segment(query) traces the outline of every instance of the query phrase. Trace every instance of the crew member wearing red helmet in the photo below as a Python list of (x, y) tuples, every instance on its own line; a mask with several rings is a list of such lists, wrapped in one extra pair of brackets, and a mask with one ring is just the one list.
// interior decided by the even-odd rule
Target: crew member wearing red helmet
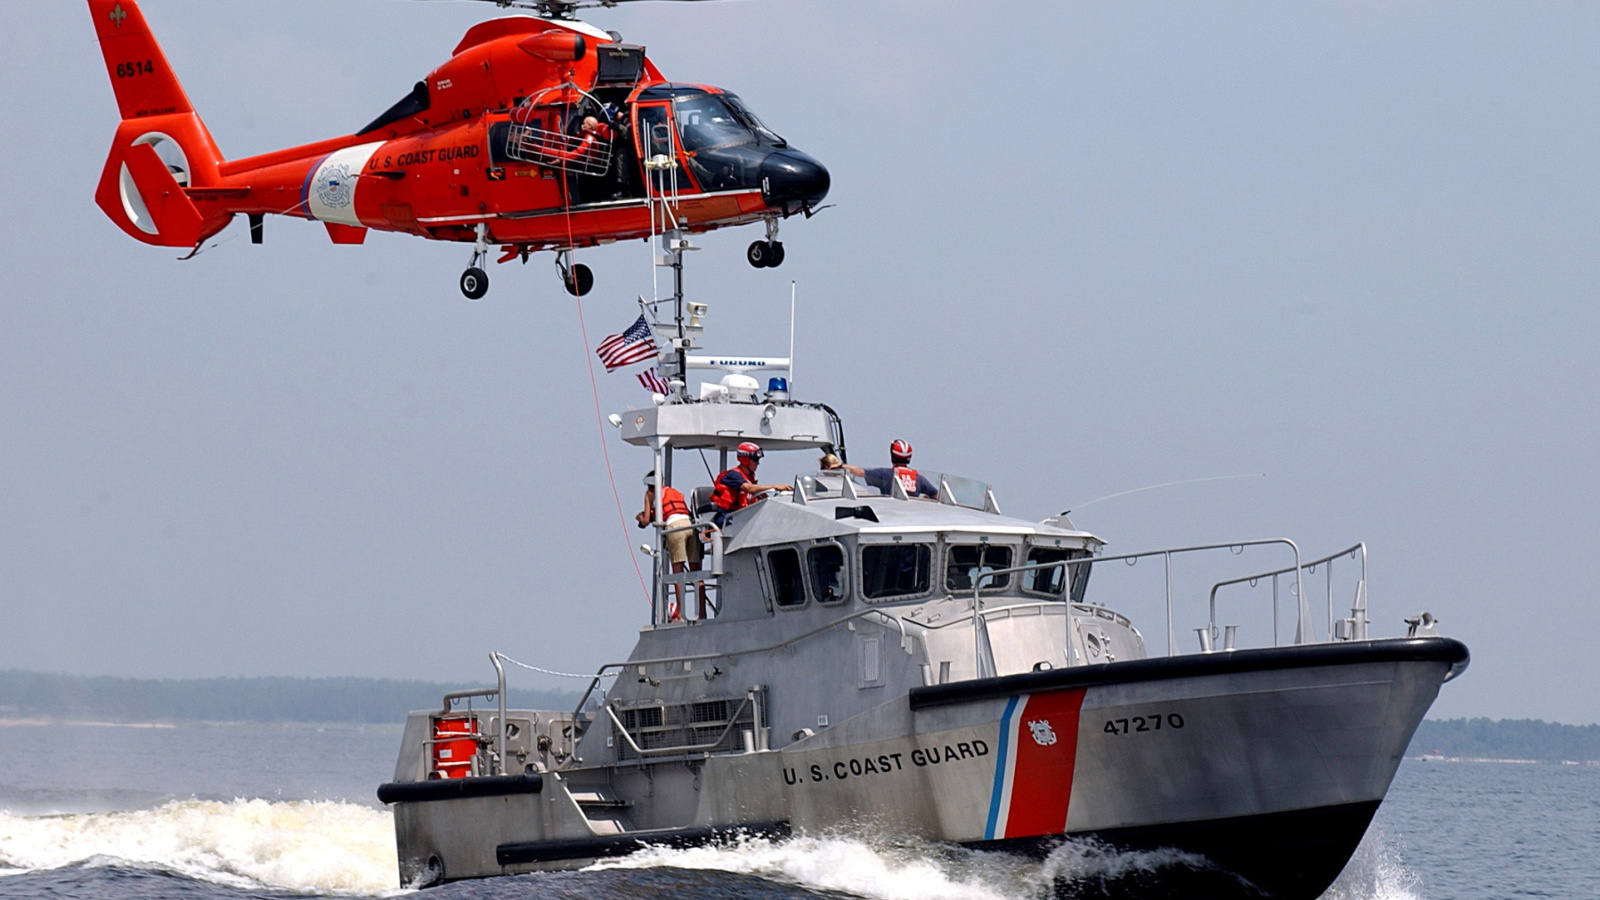
[(754, 479), (759, 462), (764, 454), (761, 448), (753, 442), (742, 442), (737, 449), (738, 466), (722, 473), (715, 479), (712, 503), (721, 511), (717, 517), (719, 526), (725, 520), (727, 515), (750, 504), (754, 495), (768, 491), (791, 491), (793, 486), (784, 484), (757, 484)]
[(839, 466), (854, 476), (863, 478), (868, 486), (875, 488), (886, 495), (891, 493), (891, 480), (898, 480), (908, 497), (938, 498), (938, 490), (928, 479), (910, 467), (913, 450), (910, 444), (903, 440), (894, 440), (890, 446), (892, 467), (876, 468), (865, 468), (844, 464)]

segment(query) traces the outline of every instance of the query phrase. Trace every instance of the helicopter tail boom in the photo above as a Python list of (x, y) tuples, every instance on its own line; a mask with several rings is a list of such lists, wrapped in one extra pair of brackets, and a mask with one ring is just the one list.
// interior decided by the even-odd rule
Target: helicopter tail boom
[(218, 185), (222, 155), (196, 112), (146, 23), (136, 0), (87, 0), (122, 120), (119, 125), (96, 194), (97, 205), (127, 234), (146, 243), (164, 246), (191, 246), (225, 226), (231, 216), (225, 213), (201, 214), (185, 189)]
[(135, 0), (89, 0), (89, 6), (122, 118), (129, 119), (176, 113), (193, 113), (193, 107), (150, 30)]

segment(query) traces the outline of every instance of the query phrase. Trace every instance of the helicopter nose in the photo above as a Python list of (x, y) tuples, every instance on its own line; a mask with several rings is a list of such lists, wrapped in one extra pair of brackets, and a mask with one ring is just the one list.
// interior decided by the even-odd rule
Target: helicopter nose
[(793, 149), (774, 150), (763, 161), (761, 167), (761, 186), (764, 200), (769, 207), (780, 208), (789, 213), (818, 204), (827, 195), (831, 182), (829, 172), (821, 163), (808, 155)]

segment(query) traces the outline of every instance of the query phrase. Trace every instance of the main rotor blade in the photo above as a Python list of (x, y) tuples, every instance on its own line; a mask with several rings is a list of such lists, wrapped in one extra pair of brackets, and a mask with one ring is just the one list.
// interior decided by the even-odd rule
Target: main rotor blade
[[(554, 18), (568, 17), (577, 9), (612, 7), (625, 2), (637, 2), (637, 0), (482, 0), (482, 2), (490, 2), (502, 8), (517, 8), (534, 10), (542, 16)], [(676, 0), (676, 2), (699, 2), (699, 0)]]

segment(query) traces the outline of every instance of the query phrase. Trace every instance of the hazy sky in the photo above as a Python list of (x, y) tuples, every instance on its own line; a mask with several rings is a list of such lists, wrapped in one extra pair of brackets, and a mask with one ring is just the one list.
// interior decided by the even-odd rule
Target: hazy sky
[[(642, 44), (669, 78), (725, 85), (833, 172), (832, 210), (785, 226), (786, 265), (758, 272), (742, 261), (756, 228), (705, 235), (688, 276), (692, 293), (711, 304), (712, 350), (779, 355), (786, 349), (789, 279), (800, 282), (797, 397), (829, 402), (844, 415), (855, 462), (877, 462), (892, 437), (911, 439), (920, 465), (992, 480), (1005, 512), (1035, 519), (1112, 492), (1178, 479), (1261, 471), (1267, 477), (1196, 484), (1106, 501), (1073, 516), (1118, 553), (1170, 544), (1287, 535), (1313, 555), (1368, 541), (1374, 633), (1401, 635), (1403, 617), (1427, 608), (1474, 651), (1471, 672), (1444, 689), (1432, 714), (1600, 721), (1597, 418), (1600, 275), (1600, 5), (1580, 2), (1113, 3), (752, 0), (711, 4), (637, 4), (588, 16)], [(242, 219), (195, 261), (127, 239), (92, 203), (117, 113), (84, 3), (16, 4), (0, 34), (0, 230), (0, 667), (154, 677), (344, 674), (483, 682), (491, 648), (551, 668), (580, 672), (625, 655), (649, 612), (627, 554), (644, 533), (619, 523), (599, 445), (603, 431), (629, 516), (648, 457), (597, 425), (585, 359), (599, 338), (628, 324), (651, 276), (647, 249), (639, 242), (581, 254), (599, 280), (583, 307), (589, 342), (549, 260), (494, 268), (487, 300), (465, 303), (454, 286), (468, 249), (374, 232), (363, 247), (333, 246), (318, 223), (269, 219), (264, 246), (251, 246)], [(143, 0), (145, 13), (224, 153), (234, 158), (346, 133), (373, 118), (443, 60), (469, 25), (498, 12), (486, 4), (351, 0)], [(644, 399), (630, 375), (599, 375), (602, 413)], [(1192, 647), (1205, 593), (1201, 583), (1180, 595), (1180, 644)], [(1161, 651), (1159, 607), (1113, 594)], [(763, 476), (787, 476), (809, 456), (769, 456)], [(1237, 605), (1228, 620), (1260, 623), (1264, 606)]]

